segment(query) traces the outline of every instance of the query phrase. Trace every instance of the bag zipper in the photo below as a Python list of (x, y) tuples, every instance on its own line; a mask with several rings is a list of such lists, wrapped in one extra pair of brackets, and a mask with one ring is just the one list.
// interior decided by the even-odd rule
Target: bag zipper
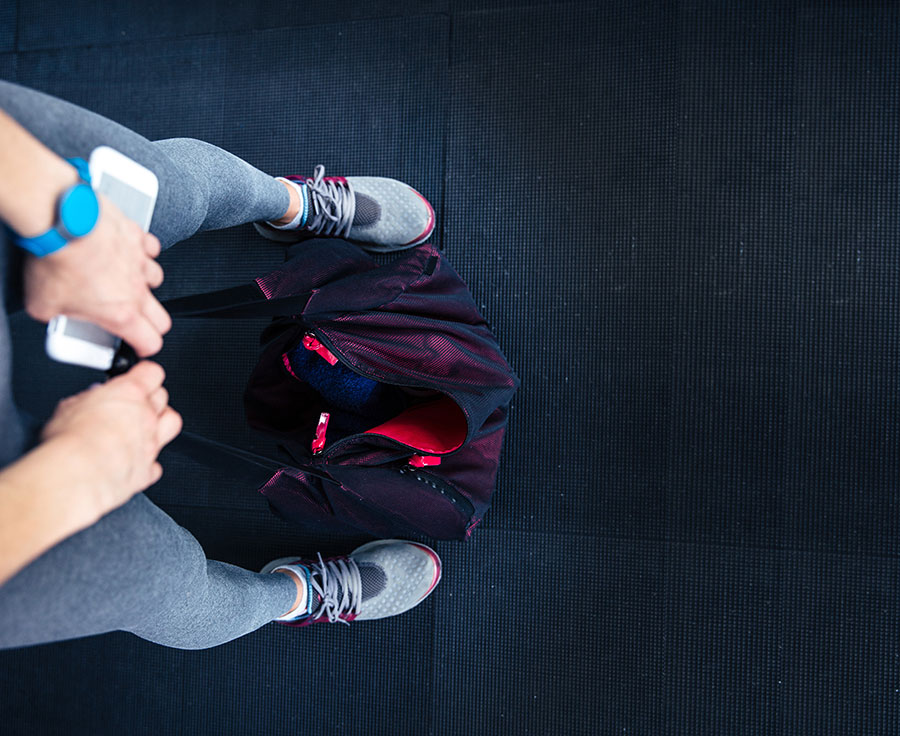
[(418, 481), (430, 487), (449, 500), (452, 505), (460, 507), (465, 511), (467, 519), (471, 519), (475, 512), (474, 504), (465, 496), (448, 483), (436, 476), (426, 473), (415, 467), (408, 465), (397, 469), (397, 472), (402, 475), (411, 475)]
[(323, 452), (326, 440), (326, 434), (328, 425), (330, 418), (330, 413), (326, 412), (321, 412), (315, 432), (315, 437), (312, 444), (312, 455), (319, 455)]
[(338, 358), (319, 341), (314, 334), (307, 332), (302, 339), (302, 343), (305, 348), (316, 353), (333, 366), (337, 364)]
[[(378, 468), (393, 470), (401, 476), (411, 476), (420, 483), (431, 488), (449, 501), (452, 506), (459, 510), (465, 517), (470, 530), (482, 520), (480, 518), (472, 524), (471, 520), (475, 513), (475, 507), (471, 500), (446, 481), (411, 464), (407, 463), (406, 465), (392, 468), (384, 465), (374, 466)], [(328, 468), (326, 457), (320, 452), (314, 452), (311, 459), (313, 467)], [(320, 416), (320, 426), (322, 426), (322, 420)], [(472, 532), (467, 531), (467, 536)], [(328, 416), (324, 412), (322, 416)], [(324, 423), (327, 427), (327, 419)]]

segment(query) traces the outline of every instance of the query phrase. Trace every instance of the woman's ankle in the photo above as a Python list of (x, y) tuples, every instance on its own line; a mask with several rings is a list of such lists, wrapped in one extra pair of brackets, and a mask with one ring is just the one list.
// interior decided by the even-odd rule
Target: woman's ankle
[(306, 581), (293, 571), (287, 568), (281, 568), (272, 572), (282, 573), (288, 576), (295, 582), (297, 589), (297, 595), (293, 605), (290, 610), (278, 618), (288, 618), (296, 616), (305, 611), (307, 605), (308, 587)]
[(272, 225), (281, 226), (286, 225), (292, 222), (300, 212), (302, 204), (300, 195), (298, 189), (283, 179), (276, 179), (283, 184), (288, 191), (290, 199), (289, 206), (285, 214), (277, 220), (270, 221)]

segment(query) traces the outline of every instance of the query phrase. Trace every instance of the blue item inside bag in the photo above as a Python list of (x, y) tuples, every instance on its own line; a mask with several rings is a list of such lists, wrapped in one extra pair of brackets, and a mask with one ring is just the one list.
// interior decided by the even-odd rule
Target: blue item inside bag
[(331, 410), (330, 430), (340, 434), (351, 434), (366, 431), (392, 418), (404, 410), (408, 403), (403, 392), (394, 386), (384, 384), (361, 375), (352, 370), (339, 361), (333, 365), (314, 352), (300, 344), (286, 354), (294, 377), (306, 383), (322, 397)]

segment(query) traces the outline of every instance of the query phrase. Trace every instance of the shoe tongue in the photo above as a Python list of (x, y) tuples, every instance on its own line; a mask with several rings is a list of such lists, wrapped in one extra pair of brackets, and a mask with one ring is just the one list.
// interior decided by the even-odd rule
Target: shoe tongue
[[(380, 566), (369, 562), (357, 563), (360, 575), (363, 603), (380, 593), (386, 587), (386, 575)], [(314, 599), (310, 615), (314, 618), (321, 612), (323, 597), (313, 590)], [(338, 580), (336, 599), (340, 601), (343, 594), (343, 587)], [(321, 585), (321, 575), (317, 572), (312, 573)]]
[(352, 225), (355, 227), (365, 227), (375, 224), (379, 219), (381, 215), (381, 208), (377, 201), (366, 195), (356, 192), (355, 195), (355, 211)]

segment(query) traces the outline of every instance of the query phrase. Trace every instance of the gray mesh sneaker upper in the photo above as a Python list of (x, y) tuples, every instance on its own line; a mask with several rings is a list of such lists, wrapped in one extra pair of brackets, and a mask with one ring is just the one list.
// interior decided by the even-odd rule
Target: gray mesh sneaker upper
[(381, 206), (372, 198), (364, 194), (354, 191), (352, 181), (346, 180), (346, 187), (340, 182), (324, 181), (324, 166), (317, 165), (312, 179), (307, 179), (311, 213), (305, 228), (316, 234), (348, 237), (351, 227), (368, 227), (377, 223), (381, 215)]
[(425, 198), (411, 187), (397, 180), (383, 177), (333, 177), (326, 180), (324, 166), (316, 165), (314, 177), (288, 177), (289, 182), (303, 182), (306, 201), (309, 208), (304, 224), (295, 228), (275, 226), (270, 222), (253, 223), (258, 232), (268, 239), (285, 243), (294, 243), (313, 236), (336, 237), (347, 239), (370, 251), (389, 252), (411, 247), (425, 242), (433, 232), (435, 220), (433, 208)]
[(356, 210), (352, 225), (355, 227), (368, 227), (377, 223), (381, 216), (381, 206), (372, 198), (355, 190), (356, 200)]
[(385, 587), (387, 582), (385, 573), (377, 564), (366, 562), (358, 562), (357, 566), (360, 572), (362, 584), (362, 601), (364, 602), (381, 593)]
[(306, 180), (310, 204), (310, 213), (305, 229), (319, 235), (348, 238), (353, 225), (356, 206), (356, 199), (352, 185), (347, 181), (346, 185), (324, 180), (324, 166), (317, 165), (314, 172), (314, 178)]
[(377, 619), (402, 613), (417, 605), (428, 595), (440, 579), (440, 563), (434, 551), (421, 544), (398, 540), (377, 540), (364, 545), (353, 552), (350, 556), (361, 567), (371, 563), (381, 571), (387, 581), (383, 590), (364, 601), (360, 614), (355, 618), (359, 621)]
[(293, 566), (303, 566), (309, 573), (311, 606), (309, 615), (290, 618), (286, 616), (278, 619), (287, 622), (306, 620), (310, 622), (323, 621), (348, 623), (347, 617), (360, 621), (377, 619), (402, 613), (415, 606), (428, 596), (440, 580), (441, 572), (440, 561), (435, 552), (423, 544), (401, 540), (378, 540), (362, 545), (347, 556), (324, 561), (320, 553), (317, 562), (288, 557), (270, 561), (260, 572), (269, 573)]
[(339, 616), (349, 613), (358, 614), (362, 603), (380, 593), (386, 585), (386, 578), (383, 570), (376, 564), (363, 562), (358, 564), (351, 558), (342, 558), (324, 561), (319, 553), (319, 564), (313, 563), (310, 567), (311, 592), (317, 601), (312, 605), (311, 618), (327, 617), (330, 623), (339, 622), (349, 624)]

